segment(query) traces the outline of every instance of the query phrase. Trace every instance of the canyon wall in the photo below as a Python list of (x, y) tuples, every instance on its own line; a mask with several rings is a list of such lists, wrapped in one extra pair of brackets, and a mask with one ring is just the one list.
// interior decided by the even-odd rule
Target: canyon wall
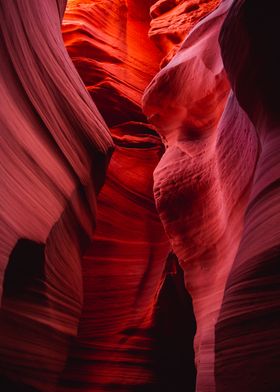
[[(90, 238), (95, 227), (96, 205), (96, 195), (104, 181), (106, 167), (113, 147), (113, 143), (108, 128), (86, 90), (63, 44), (60, 28), (65, 2), (52, 0), (37, 1), (3, 1), (0, 6), (1, 38), (0, 42), (1, 136), (1, 257), (0, 261), (1, 281), (0, 336), (0, 375), (19, 383), (34, 386), (37, 390), (52, 391), (66, 360), (69, 339), (76, 335), (81, 311), (83, 293), (80, 260), (83, 249)], [(4, 384), (3, 390), (11, 390), (11, 386)]]
[(192, 298), (197, 325), (195, 348), (197, 372), (197, 391), (277, 391), (280, 384), (277, 370), (279, 366), (278, 344), (279, 326), (279, 305), (277, 299), (277, 284), (279, 280), (279, 243), (278, 184), (280, 175), (278, 153), (278, 134), (279, 106), (277, 97), (278, 75), (277, 70), (279, 55), (275, 52), (277, 32), (276, 15), (251, 1), (225, 1), (216, 10), (193, 28), (173, 58), (156, 76), (146, 91), (143, 100), (144, 112), (160, 133), (166, 147), (166, 151), (154, 173), (154, 193), (158, 210), (168, 236), (185, 274), (185, 284)]
[(161, 53), (148, 38), (149, 20), (149, 1), (140, 2), (134, 1), (103, 1), (77, 2), (69, 2), (64, 19), (62, 29), (66, 47), (88, 90), (110, 128), (116, 147), (109, 167), (105, 184), (98, 199), (98, 212), (97, 229), (90, 246), (86, 251), (82, 261), (84, 282), (84, 305), (77, 338), (73, 343), (68, 362), (61, 379), (60, 391), (79, 390), (83, 386), (84, 390), (104, 391), (109, 390), (130, 391), (136, 388), (155, 388), (157, 381), (154, 372), (153, 349), (154, 345), (153, 321), (156, 299), (164, 278), (165, 263), (170, 247), (156, 210), (153, 195), (153, 172), (164, 150), (161, 140), (142, 112), (141, 101), (144, 89), (158, 70)]
[(0, 385), (3, 390), (34, 391), (154, 392), (159, 391), (236, 392), (279, 391), (279, 304), (278, 298), (280, 250), (279, 179), (279, 91), (276, 6), (270, 8), (252, 0), (68, 0), (67, 6), (64, 0), (14, 0), (0, 4), (1, 174), (1, 242), (0, 265), (1, 298), (0, 317)]
[(279, 199), (280, 161), (279, 154), (280, 142), (279, 125), (280, 115), (278, 93), (280, 85), (279, 72), (278, 28), (277, 15), (272, 8), (264, 8), (261, 2), (247, 1), (235, 1), (227, 17), (221, 33), (220, 40), (225, 67), (239, 104), (247, 113), (254, 125), (254, 129), (258, 138), (260, 151), (245, 215), (244, 229), (238, 252), (228, 279), (216, 331), (216, 376), (217, 392), (242, 390), (250, 392), (257, 391), (278, 391), (280, 386), (279, 367), (279, 325), (280, 231), (280, 206)]
[[(165, 141), (166, 151), (154, 174), (154, 192), (158, 210), (173, 248), (184, 271), (186, 286), (192, 297), (197, 326), (195, 342), (196, 363), (198, 372), (197, 391), (215, 391), (214, 368), (214, 328), (220, 308), (226, 279), (240, 241), (244, 209), (248, 198), (246, 191), (250, 186), (257, 154), (257, 141), (253, 134), (251, 125), (245, 114), (240, 119), (240, 123), (235, 121), (239, 111), (239, 106), (231, 92), (220, 53), (218, 41), (219, 33), (230, 3), (227, 2), (196, 26), (190, 33), (175, 56), (154, 79), (146, 91), (144, 98), (144, 111), (152, 123), (156, 126)], [(239, 172), (245, 161), (247, 166), (241, 176)], [(242, 148), (237, 144), (242, 142)]]

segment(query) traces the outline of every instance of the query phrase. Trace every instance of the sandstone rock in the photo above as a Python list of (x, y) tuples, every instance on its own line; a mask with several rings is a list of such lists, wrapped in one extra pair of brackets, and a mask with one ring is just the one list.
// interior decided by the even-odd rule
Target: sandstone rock
[(0, 65), (1, 69), (0, 76), (1, 101), (0, 110), (1, 133), (1, 231), (0, 279), (1, 283), (0, 336), (0, 375), (33, 386), (42, 391), (51, 391), (64, 365), (70, 337), (76, 334), (82, 304), (82, 278), (80, 264), (80, 256), (82, 248), (92, 234), (95, 224), (96, 194), (105, 178), (105, 170), (113, 144), (109, 131), (81, 81), (64, 47), (60, 29), (60, 23), (65, 5), (64, 1), (15, 1), (2, 3), (0, 9)]
[(68, 2), (66, 13), (64, 17), (62, 30), (66, 47), (89, 92), (109, 126), (117, 125), (129, 121), (146, 121), (141, 109), (141, 100), (144, 89), (157, 71), (161, 56), (160, 52), (148, 38), (149, 22), (149, 1), (121, 0), (90, 0), (84, 1), (72, 0)]
[(109, 167), (105, 184), (98, 199), (98, 212), (97, 229), (92, 239), (92, 243), (83, 256), (84, 305), (77, 338), (74, 342), (61, 384), (61, 391), (81, 391), (81, 384), (85, 390), (106, 391), (113, 385), (116, 391), (130, 391), (156, 383), (154, 372), (152, 327), (156, 299), (162, 282), (166, 259), (169, 249), (169, 245), (155, 207), (153, 196), (153, 182), (152, 173), (162, 153), (162, 145), (158, 136), (150, 131), (145, 124), (127, 123), (113, 129), (116, 148)]
[(279, 124), (279, 104), (278, 93), (280, 85), (279, 72), (278, 30), (277, 15), (272, 7), (263, 7), (262, 3), (244, 0), (235, 2), (226, 19), (222, 30), (220, 40), (225, 67), (237, 98), (242, 108), (247, 112), (253, 123), (260, 147), (260, 151), (245, 215), (244, 230), (236, 258), (229, 276), (216, 329), (216, 372), (217, 392), (242, 390), (250, 392), (278, 391), (280, 387), (279, 366), (280, 362), (279, 341), (279, 303), (280, 219), (280, 181), (280, 168), (279, 149), (280, 145)]
[(151, 27), (149, 33), (150, 38), (155, 42), (165, 55), (165, 57), (162, 61), (162, 66), (168, 63), (180, 48), (180, 46), (190, 31), (201, 19), (205, 17), (219, 5), (220, 0), (158, 0), (151, 6), (151, 18), (152, 16)]
[(252, 180), (258, 155), (258, 141), (252, 123), (240, 107), (229, 86), (224, 70), (219, 48), (218, 39), (221, 26), (232, 2), (224, 1), (217, 10), (204, 19), (191, 31), (176, 55), (167, 66), (163, 68), (151, 83), (144, 95), (144, 112), (160, 132), (167, 148), (154, 174), (154, 190), (157, 207), (174, 251), (184, 271), (186, 286), (192, 297), (197, 326), (195, 342), (196, 362), (198, 374), (197, 381), (197, 391), (215, 391), (214, 373), (215, 355), (214, 327), (218, 317), (228, 275), (239, 245), (243, 227), (244, 212), (247, 205)]
[[(279, 151), (279, 64), (276, 2), (269, 7), (252, 0), (68, 0), (61, 36), (61, 21), (66, 5), (64, 0), (15, 0), (0, 3), (0, 66), (1, 182), (0, 273), (1, 295), (0, 322), (0, 389), (24, 391), (117, 391), (121, 392), (146, 391), (177, 392), (194, 389), (193, 351), (190, 347), (196, 322), (194, 345), (197, 373), (196, 392), (279, 392), (279, 276), (280, 244), (279, 181), (280, 170)], [(185, 288), (177, 264), (177, 258), (183, 271)], [(106, 169), (115, 143), (115, 149), (105, 177)]]

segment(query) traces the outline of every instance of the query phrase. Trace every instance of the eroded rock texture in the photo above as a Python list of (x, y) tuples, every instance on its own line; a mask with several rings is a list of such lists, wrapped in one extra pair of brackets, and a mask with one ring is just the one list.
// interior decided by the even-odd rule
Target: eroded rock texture
[[(280, 162), (279, 153), (280, 143), (279, 124), (280, 116), (279, 93), (280, 81), (278, 72), (280, 61), (277, 43), (279, 34), (276, 14), (271, 7), (265, 9), (259, 2), (247, 1), (236, 1), (227, 18), (221, 33), (221, 47), (226, 70), (239, 102), (251, 119), (260, 145), (260, 153), (256, 168), (249, 201), (246, 210), (244, 231), (237, 255), (228, 280), (218, 323), (216, 329), (216, 369), (217, 391), (278, 391), (280, 387), (279, 365), (280, 365), (279, 325), (280, 241)], [(260, 32), (260, 22), (263, 27)]]
[(156, 125), (167, 147), (166, 151), (154, 173), (154, 190), (157, 207), (174, 251), (184, 271), (186, 286), (192, 297), (197, 326), (197, 332), (195, 340), (196, 363), (198, 372), (197, 391), (215, 391), (214, 373), (215, 353), (214, 329), (220, 309), (227, 277), (237, 251), (242, 233), (244, 213), (247, 204), (258, 153), (258, 141), (254, 128), (246, 114), (240, 107), (234, 95), (230, 89), (224, 69), (218, 43), (219, 31), (232, 1), (224, 1), (220, 7), (197, 25), (190, 33), (174, 58), (154, 79), (144, 95), (144, 109), (151, 122)]
[[(52, 0), (15, 0), (2, 2), (0, 6), (1, 172), (1, 189), (3, 196), (0, 263), (2, 295), (0, 314), (0, 373), (4, 390), (49, 391), (177, 392), (194, 390), (194, 378), (192, 341), (195, 327), (194, 351), (197, 373), (196, 392), (275, 392), (280, 389), (279, 368), (279, 193), (279, 63), (276, 7), (265, 7), (254, 0), (111, 0), (69, 0), (62, 27), (64, 45), (60, 31), (65, 2)], [(105, 179), (105, 172), (114, 144), (115, 148)]]
[(199, 21), (201, 19), (206, 16), (218, 6), (221, 0), (158, 0), (151, 6), (150, 13), (152, 18), (149, 33), (150, 38), (153, 40), (165, 55), (164, 59), (162, 61), (162, 66), (167, 64), (176, 53), (189, 32)]
[[(112, 126), (128, 120), (146, 121), (139, 106), (144, 88), (155, 73), (159, 60), (159, 54), (154, 46), (147, 39), (149, 23), (148, 17), (149, 2), (143, 2), (140, 7), (139, 2), (112, 2), (109, 15), (107, 2), (69, 3), (63, 29), (66, 46), (90, 92), (108, 123)], [(84, 336), (81, 328), (78, 346), (74, 348), (73, 358), (66, 373), (64, 384), (68, 389), (75, 378), (75, 384), (79, 379), (84, 381), (88, 388), (94, 387), (103, 391), (108, 385), (129, 390), (137, 385), (146, 385), (153, 382), (152, 372), (147, 370), (147, 353), (144, 355), (137, 351), (142, 359), (141, 366), (132, 356), (129, 367), (124, 362), (124, 354), (129, 357), (126, 345), (120, 344), (124, 329), (124, 321), (129, 324), (135, 323), (126, 313), (121, 318), (122, 324), (116, 326), (111, 337), (103, 337), (103, 344), (97, 339), (99, 326), (89, 330), (91, 311), (95, 299), (99, 290), (91, 292), (87, 313), (80, 327), (87, 331)], [(181, 24), (181, 40), (195, 23), (217, 6), (218, 2), (205, 2), (188, 7), (175, 3), (169, 6), (170, 11), (178, 20), (175, 29)], [(159, 16), (159, 11), (163, 12), (161, 20), (165, 21), (156, 32), (153, 26), (150, 32), (164, 55), (168, 53), (162, 39), (163, 36), (170, 38), (167, 28), (166, 17), (172, 27), (173, 24), (158, 1), (152, 8), (152, 16)], [(143, 253), (132, 243), (126, 241), (120, 244), (114, 254), (108, 253), (107, 262), (111, 263), (118, 254), (122, 259), (127, 252), (126, 247), (131, 245), (135, 255)], [(86, 374), (81, 378), (82, 366), (76, 376), (74, 369), (80, 361), (82, 347), (88, 347)], [(91, 263), (87, 268), (92, 268), (92, 279), (96, 280), (98, 276), (98, 269), (94, 269), (94, 265), (102, 253), (100, 249), (100, 255), (93, 252), (94, 247), (98, 246), (98, 237), (93, 239)], [(224, 90), (228, 88), (227, 82), (221, 78), (216, 82), (221, 89), (216, 95), (224, 100), (226, 95)], [(125, 126), (127, 143), (129, 142), (137, 125), (127, 122)], [(155, 288), (161, 276), (158, 272), (153, 281), (149, 276), (144, 279)], [(137, 330), (131, 333), (135, 336), (127, 340), (132, 344), (130, 351), (134, 347), (131, 341), (135, 340), (134, 345), (140, 344)], [(116, 352), (114, 359), (114, 372), (109, 369), (111, 361), (110, 354), (113, 348)], [(155, 263), (154, 272), (162, 270), (163, 260), (159, 258)], [(106, 292), (108, 305), (111, 301), (114, 286), (110, 287)], [(139, 268), (139, 275), (135, 279), (134, 287), (141, 286), (140, 276), (144, 273)], [(149, 179), (156, 164), (156, 159), (145, 176)], [(103, 206), (101, 198), (99, 207), (106, 215), (109, 203)], [(139, 258), (139, 265), (145, 266), (147, 261), (146, 256)], [(170, 97), (175, 87), (170, 84), (165, 85), (163, 89), (170, 89)], [(90, 339), (95, 340), (100, 352), (94, 352), (94, 343), (90, 343)], [(177, 103), (172, 108), (174, 118), (177, 114)], [(113, 134), (124, 125), (120, 125), (116, 128), (110, 128)], [(108, 309), (108, 320), (114, 320), (113, 315)], [(103, 191), (109, 198), (110, 190), (105, 187)], [(156, 96), (158, 103), (162, 105), (162, 97)], [(115, 223), (112, 230), (116, 231), (119, 224)], [(134, 228), (133, 219), (127, 225)], [(129, 283), (126, 271), (118, 273), (123, 273)], [(125, 149), (122, 166), (125, 166), (125, 154)], [(107, 241), (112, 242), (108, 231)], [(117, 152), (113, 158), (112, 164), (117, 158)], [(147, 216), (147, 225), (152, 227), (150, 222)], [(150, 315), (145, 322), (151, 323)], [(139, 51), (139, 42), (144, 44)], [(104, 25), (104, 15), (108, 16)], [(155, 303), (150, 302), (151, 310)], [(125, 216), (119, 219), (126, 221)], [(146, 347), (150, 344), (146, 339)], [(170, 114), (169, 110), (164, 121)], [(149, 156), (143, 151), (143, 156)], [(120, 310), (115, 307), (115, 313)], [(106, 364), (101, 362), (102, 357)], [(97, 370), (94, 372), (94, 363)], [(140, 138), (138, 142), (141, 148)]]
[(66, 47), (75, 65), (94, 100), (109, 126), (117, 125), (123, 122), (132, 121), (145, 121), (145, 117), (142, 112), (141, 101), (143, 91), (152, 78), (156, 74), (161, 57), (160, 53), (152, 42), (148, 38), (149, 22), (149, 0), (140, 1), (132, 0), (105, 0), (101, 1), (93, 0), (69, 0), (63, 23), (63, 35)]
[(158, 69), (160, 54), (148, 37), (149, 19), (149, 2), (125, 1), (69, 2), (63, 25), (63, 32), (66, 46), (91, 95), (110, 127), (116, 145), (116, 149), (109, 167), (106, 183), (98, 200), (98, 212), (97, 230), (83, 259), (84, 289), (84, 306), (77, 339), (74, 341), (67, 366), (61, 380), (61, 390), (66, 391), (79, 389), (101, 391), (109, 390), (130, 391), (139, 388), (156, 387), (153, 353), (154, 340), (152, 327), (157, 295), (163, 280), (165, 263), (170, 247), (155, 207), (153, 195), (153, 172), (163, 152), (163, 146), (159, 137), (147, 123), (141, 108), (141, 99), (144, 89)]
[[(52, 0), (0, 2), (0, 77), (1, 101), (0, 110), (1, 132), (1, 246), (0, 272), (1, 282), (0, 337), (0, 375), (12, 380), (31, 385), (40, 390), (51, 391), (65, 363), (69, 338), (76, 335), (82, 301), (82, 278), (80, 264), (81, 250), (92, 234), (95, 224), (96, 194), (104, 180), (106, 163), (113, 145), (108, 129), (81, 81), (68, 55), (63, 43), (60, 28), (65, 2)], [(11, 390), (9, 386), (2, 390)]]
[(169, 244), (166, 238), (154, 204), (152, 186), (152, 174), (161, 154), (162, 146), (158, 136), (150, 134), (150, 130), (138, 124), (130, 123), (114, 129), (116, 149), (109, 167), (106, 182), (98, 200), (98, 211), (97, 229), (92, 241), (83, 258), (84, 290), (84, 305), (77, 339), (73, 345), (68, 365), (63, 378), (63, 391), (80, 390), (81, 386), (86, 390), (103, 391), (107, 390), (130, 391), (156, 383), (153, 364), (152, 351), (154, 343), (152, 327), (155, 302), (162, 281), (166, 258), (169, 250)]

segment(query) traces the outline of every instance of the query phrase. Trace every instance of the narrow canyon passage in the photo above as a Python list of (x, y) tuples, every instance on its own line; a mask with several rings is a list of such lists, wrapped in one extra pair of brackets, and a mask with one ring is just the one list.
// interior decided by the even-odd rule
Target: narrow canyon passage
[(280, 208), (279, 63), (277, 2), (268, 8), (264, 3), (250, 0), (0, 0), (0, 244), (0, 390), (4, 392), (276, 392), (280, 390), (279, 364)]
[[(59, 390), (64, 391), (81, 389), (99, 391), (111, 390), (128, 391), (151, 391), (169, 389), (176, 385), (194, 388), (194, 376), (192, 343), (193, 335), (193, 320), (190, 316), (189, 328), (191, 332), (185, 337), (181, 335), (187, 342), (185, 355), (189, 356), (189, 381), (169, 376), (168, 384), (164, 385), (162, 376), (156, 367), (165, 366), (164, 371), (170, 373), (175, 366), (166, 359), (173, 353), (168, 342), (174, 340), (171, 333), (165, 335), (165, 350), (161, 347), (161, 354), (166, 357), (165, 365), (157, 356), (157, 337), (161, 332), (160, 325), (155, 326), (156, 310), (166, 306), (156, 302), (162, 285), (169, 289), (165, 282), (165, 266), (170, 247), (155, 207), (153, 193), (153, 172), (164, 150), (161, 140), (142, 112), (141, 101), (144, 89), (156, 73), (163, 55), (148, 37), (149, 25), (149, 2), (121, 2), (107, 3), (70, 3), (64, 16), (63, 31), (66, 47), (87, 88), (109, 126), (116, 146), (107, 173), (105, 184), (97, 200), (98, 211), (97, 228), (91, 243), (82, 260), (84, 283), (84, 304), (77, 337), (73, 344)], [(176, 331), (175, 323), (171, 319), (167, 324)], [(173, 306), (177, 306), (175, 296)], [(139, 51), (139, 42), (143, 47)], [(192, 317), (191, 307), (189, 312)]]

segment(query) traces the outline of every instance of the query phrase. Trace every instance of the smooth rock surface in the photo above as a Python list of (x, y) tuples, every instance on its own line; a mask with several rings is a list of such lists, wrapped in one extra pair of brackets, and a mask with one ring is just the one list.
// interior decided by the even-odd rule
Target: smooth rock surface
[[(164, 278), (164, 271), (167, 255), (170, 247), (157, 213), (153, 197), (153, 182), (152, 173), (162, 153), (162, 145), (157, 135), (151, 135), (151, 131), (144, 125), (128, 123), (113, 130), (116, 147), (109, 168), (105, 184), (98, 199), (98, 210), (97, 229), (93, 237), (92, 242), (83, 257), (84, 305), (77, 338), (73, 344), (67, 367), (63, 376), (61, 391), (83, 390), (106, 391), (113, 387), (115, 391), (130, 391), (156, 384), (152, 351), (154, 343), (152, 328), (156, 302), (159, 290)], [(134, 136), (130, 135), (134, 129)]]
[(173, 249), (184, 271), (186, 287), (192, 297), (197, 326), (195, 345), (197, 372), (197, 392), (215, 391), (214, 367), (215, 363), (215, 344), (214, 329), (220, 309), (227, 278), (238, 248), (243, 228), (243, 221), (258, 155), (258, 140), (251, 122), (238, 103), (230, 88), (223, 66), (218, 40), (221, 27), (232, 1), (224, 1), (219, 8), (204, 19), (190, 32), (177, 54), (156, 76), (145, 92), (143, 103), (145, 113), (161, 134), (167, 148), (154, 174), (154, 191), (157, 207)]
[(0, 9), (0, 185), (1, 189), (0, 230), (0, 390), (24, 392), (78, 391), (89, 392), (168, 392), (195, 391), (194, 351), (197, 371), (196, 392), (276, 392), (280, 391), (279, 364), (280, 202), (279, 67), (277, 2), (267, 5), (253, 0), (69, 0), (61, 27), (66, 0), (14, 0), (1, 2)]
[(279, 71), (280, 58), (278, 47), (278, 16), (274, 9), (275, 1), (268, 8), (257, 2), (244, 0), (235, 2), (227, 17), (222, 30), (220, 40), (225, 67), (239, 103), (251, 119), (260, 145), (260, 152), (245, 216), (244, 230), (236, 258), (228, 279), (220, 314), (216, 328), (216, 374), (217, 392), (243, 390), (247, 392), (278, 391), (280, 387), (279, 367), (280, 363), (279, 321), (280, 255), (280, 162), (279, 154), (280, 144), (280, 110), (278, 97), (280, 84)]
[(0, 320), (0, 375), (43, 391), (52, 391), (65, 362), (70, 337), (76, 335), (82, 301), (82, 278), (80, 262), (81, 250), (91, 236), (95, 226), (96, 196), (104, 180), (106, 167), (113, 144), (108, 128), (86, 90), (64, 47), (60, 29), (60, 25), (66, 1), (45, 0), (33, 1), (16, 0), (0, 3), (0, 74), (1, 174), (1, 243), (0, 266), (1, 297)]

